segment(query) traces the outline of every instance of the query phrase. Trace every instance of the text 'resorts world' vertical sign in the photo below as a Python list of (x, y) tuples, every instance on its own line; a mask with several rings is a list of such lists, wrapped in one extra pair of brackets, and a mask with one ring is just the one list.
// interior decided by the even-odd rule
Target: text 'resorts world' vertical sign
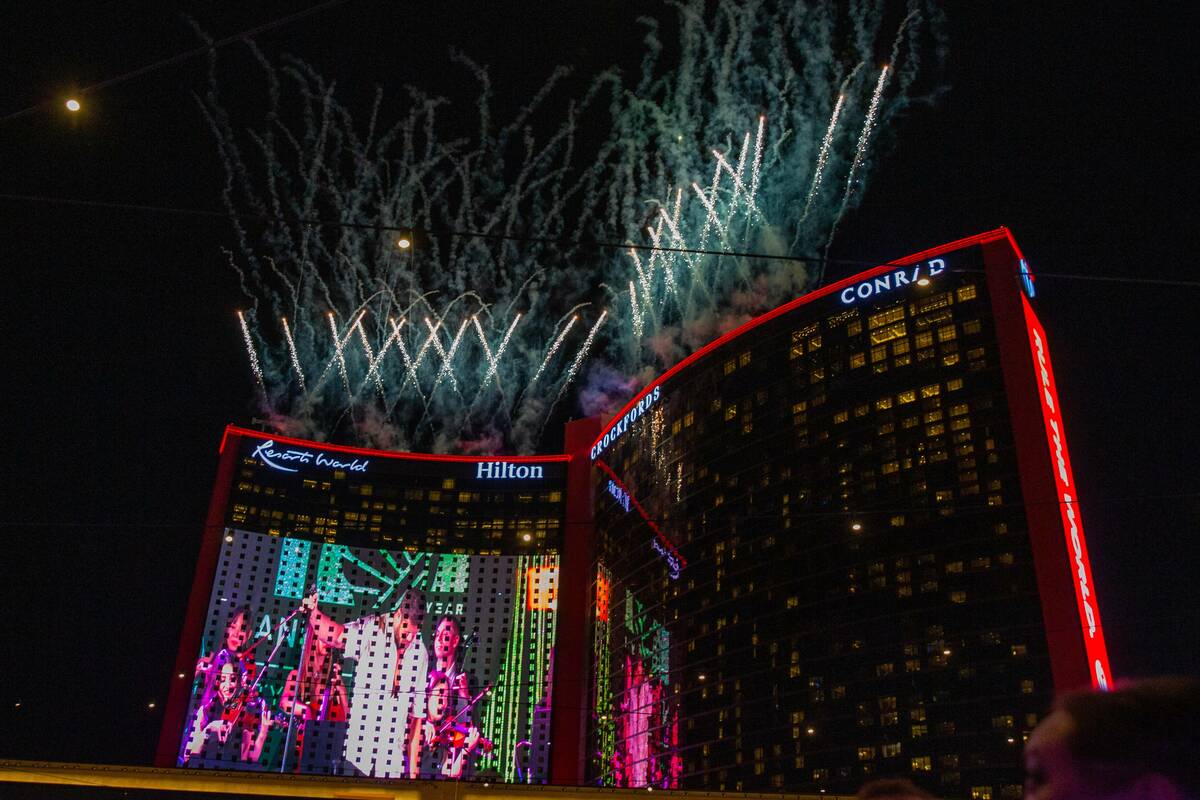
[(1083, 639), (1088, 660), (1091, 683), (1094, 688), (1107, 689), (1111, 676), (1079, 506), (1078, 495), (1070, 460), (1061, 410), (1044, 330), (1026, 297), (1022, 294), (1021, 299), (1039, 392), (1042, 414), (1061, 517)]

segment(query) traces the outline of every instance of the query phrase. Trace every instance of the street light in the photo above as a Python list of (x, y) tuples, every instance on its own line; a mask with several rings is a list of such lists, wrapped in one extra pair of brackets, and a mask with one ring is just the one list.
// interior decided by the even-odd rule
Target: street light
[(68, 110), (72, 112), (76, 112), (80, 111), (81, 107), (81, 103), (75, 98), (71, 98), (65, 101), (65, 105)]

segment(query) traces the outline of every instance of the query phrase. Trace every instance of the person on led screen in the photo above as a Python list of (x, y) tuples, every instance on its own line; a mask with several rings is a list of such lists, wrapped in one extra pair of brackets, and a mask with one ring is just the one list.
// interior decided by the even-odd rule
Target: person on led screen
[(183, 765), (201, 752), (208, 741), (214, 738), (220, 745), (224, 745), (235, 728), (242, 732), (238, 756), (242, 761), (255, 762), (260, 758), (270, 724), (269, 716), (265, 703), (256, 702), (257, 714), (250, 708), (248, 686), (244, 683), (246, 675), (239, 661), (227, 650), (221, 650), (210, 662), (211, 682), (201, 698), (181, 760)]
[[(436, 668), (445, 675), (450, 687), (451, 696), (466, 701), (471, 699), (466, 675), (457, 663), (457, 652), (461, 639), (459, 625), (455, 619), (445, 615), (439, 621), (435, 631), (433, 648)], [(461, 708), (461, 704), (455, 701), (452, 705), (456, 714)]]
[(440, 670), (430, 671), (426, 694), (427, 698), (426, 718), (422, 726), (425, 752), (431, 753), (435, 768), (444, 777), (456, 779), (461, 778), (469, 756), (478, 748), (488, 753), (492, 748), (492, 742), (482, 736), (480, 730), (471, 722), (469, 709), (464, 705), (461, 711), (455, 712), (453, 681), (446, 673)]
[(656, 706), (656, 690), (646, 675), (642, 658), (632, 659), (626, 656), (626, 685), (621, 702), (621, 726), (624, 751), (622, 760), (625, 771), (625, 786), (640, 787), (647, 785), (651, 767), (650, 736), (650, 719)]
[(426, 715), (425, 689), (427, 682), (429, 658), (420, 634), (425, 612), (425, 598), (419, 591), (409, 589), (391, 613), (365, 617), (342, 625), (318, 610), (316, 593), (303, 600), (313, 635), (356, 662), (353, 690), (350, 699), (344, 758), (360, 774), (372, 777), (419, 777), (421, 726)]
[[(185, 763), (203, 747), (205, 736), (196, 744), (197, 729), (203, 732), (204, 726), (211, 726), (214, 720), (210, 719), (198, 729), (202, 717), (213, 710), (214, 698), (222, 697), (221, 686), (228, 683), (230, 671), (237, 676), (237, 684), (234, 690), (238, 695), (237, 706), (242, 713), (235, 719), (227, 708), (224, 713), (230, 724), (235, 723), (240, 730), (240, 758), (244, 761), (256, 761), (261, 752), (266, 732), (262, 721), (267, 718), (266, 704), (257, 695), (255, 678), (256, 664), (243, 650), (250, 636), (249, 614), (245, 608), (237, 608), (232, 611), (227, 623), (221, 648), (197, 660), (195, 677), (200, 678), (200, 699), (189, 738), (180, 762)], [(220, 732), (219, 742), (224, 745), (230, 731), (227, 727)]]
[(221, 653), (225, 653), (238, 662), (239, 671), (249, 676), (249, 681), (253, 681), (255, 665), (252, 659), (247, 661), (242, 650), (249, 638), (250, 632), (248, 611), (244, 608), (236, 608), (232, 612), (226, 626), (222, 647), (215, 651), (198, 659), (195, 670), (196, 678), (204, 678), (204, 689), (207, 694), (216, 675), (211, 669), (215, 660)]
[(305, 733), (310, 721), (346, 722), (348, 715), (349, 703), (345, 686), (341, 676), (341, 666), (329, 644), (319, 637), (312, 636), (303, 662), (303, 670), (299, 667), (290, 670), (285, 680), (279, 703), (280, 712), (292, 719), (295, 729), (294, 767), (298, 772), (303, 759)]

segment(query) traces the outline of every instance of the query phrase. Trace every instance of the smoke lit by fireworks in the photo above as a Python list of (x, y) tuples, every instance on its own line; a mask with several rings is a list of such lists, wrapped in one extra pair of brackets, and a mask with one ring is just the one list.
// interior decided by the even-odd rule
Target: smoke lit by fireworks
[[(572, 91), (562, 68), (506, 124), (495, 124), (488, 71), (457, 53), (453, 58), (478, 85), (475, 133), (462, 135), (460, 98), (432, 97), (410, 87), (402, 99), (378, 93), (364, 115), (343, 104), (332, 84), (296, 60), (277, 66), (252, 47), (266, 85), (266, 114), (257, 127), (233, 120), (221, 101), (219, 64), (202, 105), (228, 173), (224, 201), (230, 211), (272, 220), (261, 225), (235, 223), (239, 249), (231, 257), (252, 307), (237, 317), (266, 414), (282, 431), (389, 448), (461, 451), (476, 441), (511, 451), (533, 451), (553, 414), (575, 413), (580, 389), (593, 410), (617, 373), (636, 384), (741, 322), (811, 287), (817, 272), (802, 259), (832, 241), (838, 222), (860, 200), (878, 125), (906, 103), (917, 71), (916, 43), (930, 15), (918, 6), (841, 15), (827, 6), (781, 0), (680, 3), (669, 47), (661, 40), (668, 25), (643, 18), (644, 61), (633, 79), (608, 71)], [(561, 109), (562, 125), (539, 132), (533, 122)], [(881, 63), (886, 30), (894, 31), (888, 66)]]

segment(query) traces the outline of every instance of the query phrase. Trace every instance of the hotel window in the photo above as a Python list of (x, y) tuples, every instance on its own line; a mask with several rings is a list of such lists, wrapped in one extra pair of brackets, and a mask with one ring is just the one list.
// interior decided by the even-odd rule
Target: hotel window
[(970, 791), (971, 795), (971, 800), (992, 800), (992, 786), (973, 786)]
[(851, 355), (849, 363), (851, 369), (855, 369), (864, 366), (866, 361), (865, 353), (859, 352)]
[(965, 321), (963, 324), (963, 334), (976, 334), (981, 332), (981, 323), (979, 319)]
[(921, 388), (921, 397), (926, 398), (934, 397), (940, 394), (940, 384), (931, 384), (933, 385), (928, 385)]
[(736, 404), (730, 404), (725, 410), (724, 419), (727, 421), (734, 419), (737, 415), (737, 408)]
[(947, 381), (947, 391), (955, 391), (961, 389), (963, 386), (963, 380), (960, 378), (955, 378)]
[(876, 749), (872, 746), (860, 746), (857, 751), (858, 759), (861, 761), (865, 761), (874, 759), (876, 754)]
[(886, 743), (882, 745), (882, 757), (894, 757), (901, 754), (901, 743), (897, 742), (892, 743)]
[(834, 424), (838, 424), (846, 422), (848, 418), (848, 412), (845, 410), (838, 412), (834, 414), (833, 419)]
[(962, 590), (950, 592), (950, 599), (953, 604), (964, 604), (967, 600), (967, 593)]
[(921, 331), (916, 334), (916, 346), (918, 349), (928, 347), (933, 344), (933, 333), (930, 331)]
[(892, 397), (884, 397), (875, 401), (875, 406), (876, 410), (883, 410), (890, 409), (893, 404)]
[(897, 396), (898, 403), (903, 404), (914, 402), (916, 398), (916, 390), (907, 390), (900, 392)]
[(877, 328), (881, 326), (904, 318), (904, 309), (903, 305), (899, 305), (873, 314), (868, 317), (868, 327), (872, 329)]
[(818, 368), (813, 368), (810, 372), (810, 382), (815, 384), (825, 379), (825, 370), (823, 366)]
[(869, 413), (870, 409), (869, 404), (863, 404), (856, 407), (854, 411), (856, 417), (861, 417), (865, 416)]
[(750, 351), (747, 351), (740, 354), (738, 360), (738, 366), (744, 366), (748, 365), (751, 361), (752, 355)]
[(977, 293), (975, 285), (965, 285), (958, 288), (956, 293), (957, 297), (960, 302), (975, 298)]
[(872, 362), (879, 362), (884, 361), (887, 357), (887, 353), (886, 346), (881, 345), (871, 348), (871, 358)]
[(1023, 656), (1027, 654), (1027, 649), (1026, 645), (1022, 644), (1015, 644), (1011, 646), (1011, 652), (1012, 656), (1017, 657)]
[(879, 345), (907, 335), (906, 324), (902, 321), (871, 331), (870, 336), (871, 345)]
[(942, 357), (942, 362), (944, 366), (953, 366), (961, 361), (958, 353), (950, 353)]
[(911, 765), (912, 771), (920, 771), (927, 772), (932, 770), (932, 762), (930, 756), (911, 757)]

